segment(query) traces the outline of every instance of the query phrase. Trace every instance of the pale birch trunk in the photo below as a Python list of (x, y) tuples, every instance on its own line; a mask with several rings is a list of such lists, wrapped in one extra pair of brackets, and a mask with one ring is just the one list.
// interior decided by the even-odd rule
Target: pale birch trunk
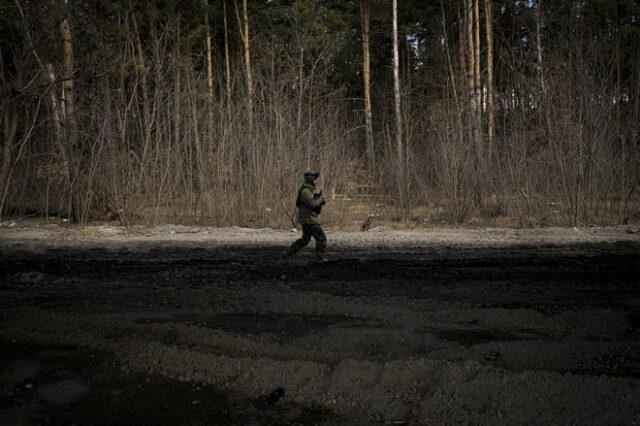
[(473, 0), (474, 4), (474, 14), (473, 18), (474, 32), (474, 50), (475, 48), (474, 57), (475, 60), (474, 65), (474, 78), (475, 94), (477, 109), (477, 114), (480, 115), (483, 107), (482, 101), (481, 68), (481, 53), (480, 44), (481, 46), (480, 28), (479, 0)]
[(404, 189), (405, 181), (405, 166), (402, 133), (401, 106), (400, 92), (399, 69), (398, 31), (397, 12), (397, 0), (393, 0), (393, 70), (394, 92), (395, 125), (396, 147), (396, 158), (399, 190), (401, 203), (404, 203), (405, 193)]
[(476, 95), (475, 82), (475, 51), (473, 15), (473, 0), (466, 0), (466, 22), (467, 50), (466, 48), (467, 56), (467, 67), (468, 94), (470, 109), (470, 118), (474, 117), (477, 109), (475, 93)]
[(208, 0), (204, 0), (205, 12), (205, 22), (207, 58), (207, 137), (208, 143), (211, 143), (213, 136), (214, 114), (214, 91), (213, 70), (212, 47), (212, 42), (208, 10)]
[[(461, 12), (460, 6), (459, 4), (457, 9), (458, 29), (458, 52), (460, 64), (458, 68), (460, 85), (462, 96), (461, 108), (465, 111), (469, 111), (470, 98), (467, 98), (469, 91), (467, 75), (467, 61), (466, 34), (466, 22), (467, 14), (465, 8), (464, 15)], [(465, 139), (461, 138), (461, 143)], [(466, 4), (464, 6), (466, 9)]]
[(491, 165), (493, 153), (495, 132), (494, 85), (494, 69), (493, 46), (493, 25), (492, 4), (491, 0), (484, 0), (485, 12), (486, 35), (487, 55), (486, 53), (487, 61), (487, 124), (488, 146), (488, 151), (487, 160)]
[(473, 71), (474, 77), (475, 99), (475, 107), (476, 105), (474, 120), (474, 137), (477, 149), (477, 153), (480, 163), (481, 168), (484, 168), (484, 148), (482, 138), (482, 114), (483, 108), (481, 74), (481, 53), (480, 46), (481, 42), (480, 35), (480, 25), (479, 0), (473, 0), (474, 6), (473, 16), (474, 36), (474, 67)]
[(174, 131), (174, 140), (176, 145), (180, 145), (181, 119), (181, 97), (182, 87), (181, 89), (182, 80), (180, 60), (180, 44), (181, 40), (180, 35), (181, 27), (179, 14), (176, 18), (176, 44), (174, 56)]
[(223, 0), (223, 15), (224, 37), (224, 46), (225, 68), (226, 95), (227, 110), (230, 113), (232, 91), (230, 62), (229, 51), (228, 32), (227, 17), (226, 4), (226, 0)]
[(541, 14), (542, 0), (538, 0), (535, 11), (536, 27), (536, 48), (537, 70), (539, 82), (543, 97), (546, 98), (546, 85), (543, 66), (542, 38), (541, 31)]
[(235, 6), (236, 14), (240, 30), (241, 39), (243, 44), (243, 53), (247, 90), (247, 105), (248, 113), (249, 129), (252, 130), (253, 126), (253, 81), (251, 65), (250, 42), (248, 11), (247, 0), (243, 0), (242, 18), (241, 18), (236, 1)]
[(371, 94), (370, 75), (370, 52), (369, 45), (370, 41), (369, 32), (369, 12), (368, 5), (363, 1), (360, 6), (361, 8), (362, 31), (363, 49), (363, 74), (364, 96), (365, 121), (366, 133), (367, 160), (369, 173), (373, 175), (375, 168), (375, 149), (373, 137), (372, 116)]

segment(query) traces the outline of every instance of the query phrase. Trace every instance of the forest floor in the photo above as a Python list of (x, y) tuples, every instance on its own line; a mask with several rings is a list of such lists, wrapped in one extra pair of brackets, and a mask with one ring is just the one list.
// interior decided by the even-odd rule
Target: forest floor
[[(364, 233), (328, 232), (330, 263), (315, 264), (311, 247), (286, 260), (279, 253), (300, 234), (269, 229), (215, 228), (175, 226), (122, 228), (113, 226), (67, 227), (26, 222), (4, 222), (0, 228), (0, 424), (284, 424), (640, 424), (640, 234), (637, 227), (514, 229), (435, 229), (403, 231), (376, 228)], [(285, 397), (268, 405), (268, 395), (281, 386)]]

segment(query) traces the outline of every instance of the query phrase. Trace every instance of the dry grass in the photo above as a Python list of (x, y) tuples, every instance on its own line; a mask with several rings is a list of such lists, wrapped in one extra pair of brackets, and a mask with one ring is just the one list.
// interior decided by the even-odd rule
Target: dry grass
[[(411, 208), (399, 208), (383, 198), (337, 198), (328, 202), (321, 215), (321, 221), (325, 227), (332, 230), (351, 231), (361, 231), (366, 221), (368, 228), (383, 227), (394, 229), (408, 229), (442, 227), (504, 227), (508, 228), (558, 226), (566, 225), (566, 218), (563, 214), (563, 205), (558, 202), (549, 202), (539, 206), (534, 214), (524, 220), (518, 216), (516, 207), (512, 200), (504, 200), (497, 205), (491, 205), (491, 199), (484, 203), (485, 209), (471, 209), (464, 222), (455, 222), (446, 208), (446, 200), (436, 200)], [(237, 226), (255, 228), (292, 229), (293, 225), (290, 216), (297, 225), (297, 212), (292, 204), (285, 200), (281, 204), (276, 198), (258, 208), (247, 208), (242, 214), (235, 213), (233, 207), (220, 206), (220, 215), (215, 216), (204, 214), (202, 210), (193, 208), (194, 204), (185, 201), (172, 203), (157, 210), (152, 206), (138, 208), (133, 222), (127, 225), (141, 224), (146, 225), (175, 224), (213, 226)], [(632, 205), (627, 208), (631, 214), (622, 218), (616, 213), (620, 208), (617, 204), (611, 202), (603, 204), (593, 222), (584, 225), (596, 224), (601, 225), (640, 224), (640, 200), (634, 200)], [(105, 223), (104, 219), (96, 218), (93, 223)]]

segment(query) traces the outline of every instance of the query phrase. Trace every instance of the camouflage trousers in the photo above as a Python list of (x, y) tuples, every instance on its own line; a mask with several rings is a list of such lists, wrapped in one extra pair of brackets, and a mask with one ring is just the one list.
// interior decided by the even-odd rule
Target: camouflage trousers
[(287, 251), (289, 255), (292, 255), (308, 245), (312, 237), (315, 239), (316, 244), (315, 248), (316, 256), (321, 257), (324, 255), (326, 249), (327, 239), (325, 234), (320, 224), (313, 224), (309, 225), (303, 225), (303, 236), (292, 244)]

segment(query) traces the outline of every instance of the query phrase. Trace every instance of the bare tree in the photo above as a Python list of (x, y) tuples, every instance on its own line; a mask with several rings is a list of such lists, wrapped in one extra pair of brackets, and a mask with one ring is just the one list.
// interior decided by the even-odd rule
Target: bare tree
[(488, 149), (487, 159), (490, 165), (493, 160), (493, 155), (495, 131), (495, 127), (494, 78), (493, 29), (493, 23), (492, 2), (489, 0), (484, 0), (485, 16), (486, 43), (487, 49), (486, 55), (487, 61), (487, 121)]
[[(480, 21), (479, 4), (480, 0), (473, 0), (473, 15), (472, 19), (473, 25), (473, 32), (474, 42), (473, 46), (474, 50), (474, 68), (473, 72), (474, 76), (474, 82), (476, 106), (476, 114), (480, 116), (482, 109), (482, 102), (481, 71), (481, 52)], [(481, 120), (477, 118), (478, 124), (480, 124)]]
[(477, 0), (466, 0), (466, 27), (467, 47), (466, 51), (467, 55), (467, 64), (468, 68), (467, 72), (469, 107), (469, 116), (471, 137), (478, 155), (480, 152), (482, 143), (481, 138), (479, 118), (481, 113), (481, 100), (479, 97), (480, 89), (479, 87), (480, 81), (478, 72), (480, 68), (479, 48), (478, 25), (475, 13)]
[(180, 14), (178, 13), (175, 17), (175, 46), (173, 55), (174, 69), (174, 85), (173, 89), (174, 111), (174, 127), (175, 143), (180, 145), (181, 139), (181, 118), (182, 110), (181, 112), (182, 102), (181, 98), (182, 94), (182, 84), (181, 55), (181, 31)]
[(395, 129), (396, 151), (396, 161), (398, 184), (400, 198), (402, 203), (404, 203), (405, 192), (404, 187), (406, 184), (405, 160), (402, 133), (402, 117), (400, 92), (399, 67), (398, 32), (397, 0), (393, 0), (392, 6), (393, 10), (393, 70), (394, 92)]
[(247, 0), (243, 0), (242, 15), (242, 19), (241, 17), (236, 0), (234, 0), (235, 10), (243, 46), (245, 74), (247, 89), (247, 105), (249, 128), (253, 129), (253, 82), (251, 58), (250, 43), (249, 21), (248, 12)]
[[(2, 160), (0, 167), (0, 220), (3, 214), (10, 182), (10, 175), (13, 162), (13, 152), (15, 144), (18, 124), (18, 114), (14, 113), (6, 104), (2, 106), (3, 114), (1, 118), (3, 123), (3, 137)], [(5, 85), (5, 81), (1, 82)]]
[(75, 71), (73, 38), (68, 18), (65, 17), (60, 23), (60, 31), (63, 43), (64, 50), (63, 97), (63, 104), (64, 120), (66, 132), (68, 159), (70, 171), (71, 211), (73, 221), (77, 223), (81, 220), (82, 213), (81, 196), (81, 182), (79, 150), (79, 130), (76, 109), (75, 81), (74, 76)]
[(209, 7), (208, 0), (203, 0), (205, 9), (205, 16), (204, 20), (207, 57), (207, 130), (208, 128), (207, 139), (210, 144), (213, 137), (214, 113), (214, 91), (213, 70), (212, 47), (211, 30), (209, 20), (209, 13), (208, 9)]
[(370, 49), (369, 46), (370, 41), (369, 16), (369, 8), (367, 3), (364, 1), (360, 3), (361, 15), (362, 36), (363, 48), (363, 76), (364, 98), (365, 121), (366, 137), (366, 146), (368, 170), (371, 175), (375, 170), (375, 148), (373, 136), (371, 93)]
[(224, 47), (225, 69), (226, 95), (227, 104), (227, 108), (228, 112), (231, 104), (230, 100), (231, 98), (231, 74), (229, 52), (228, 30), (227, 23), (227, 19), (226, 0), (223, 0), (223, 16), (224, 38)]
[(2, 46), (0, 43), (0, 87), (2, 96), (0, 99), (0, 106), (2, 111), (2, 115), (1, 119), (3, 124), (3, 132), (2, 161), (0, 165), (0, 221), (4, 211), (6, 197), (9, 185), (9, 176), (12, 163), (12, 155), (16, 136), (18, 121), (18, 116), (10, 111), (8, 103), (4, 97), (9, 95), (8, 86), (4, 73), (4, 65), (2, 57)]

